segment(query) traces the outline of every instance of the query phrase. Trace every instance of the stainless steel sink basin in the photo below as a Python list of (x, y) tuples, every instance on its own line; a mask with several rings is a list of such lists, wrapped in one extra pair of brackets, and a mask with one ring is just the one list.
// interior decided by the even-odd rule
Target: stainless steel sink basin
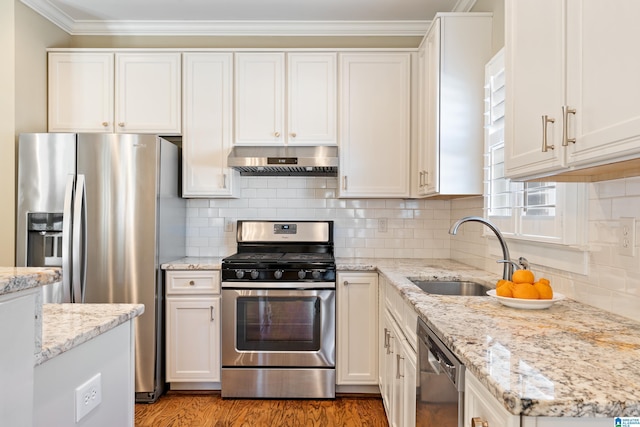
[(470, 281), (454, 280), (429, 280), (415, 279), (409, 278), (413, 283), (426, 293), (442, 295), (469, 296), (486, 296), (486, 292), (491, 289), (491, 288), (479, 283)]

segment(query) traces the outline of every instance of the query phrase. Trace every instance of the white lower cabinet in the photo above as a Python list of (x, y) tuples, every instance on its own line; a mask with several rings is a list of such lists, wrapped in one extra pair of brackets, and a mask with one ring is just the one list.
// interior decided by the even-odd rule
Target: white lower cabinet
[(208, 388), (219, 388), (221, 370), (220, 351), (220, 306), (221, 302), (220, 289), (220, 271), (197, 271), (167, 271), (166, 326), (167, 335), (166, 380), (171, 383), (171, 388), (202, 388), (200, 387), (183, 387), (178, 383), (206, 383)]
[(464, 407), (465, 419), (462, 425), (475, 425), (470, 422), (475, 418), (488, 423), (488, 427), (609, 427), (615, 425), (613, 418), (573, 417), (534, 417), (514, 415), (507, 411), (499, 402), (480, 382), (474, 375), (467, 370), (465, 377), (465, 402)]
[(378, 273), (337, 273), (337, 316), (337, 354), (336, 365), (337, 377), (336, 381), (338, 385), (378, 385), (377, 333), (378, 301)]
[[(399, 292), (381, 277), (381, 296), (379, 305), (381, 322), (379, 335), (380, 339), (379, 350), (379, 377), (380, 389), (389, 424), (394, 427), (415, 426), (415, 410), (417, 363), (417, 355), (415, 347), (415, 341), (408, 332), (406, 327), (408, 318), (404, 317), (414, 310), (405, 310), (410, 304), (403, 300)], [(402, 317), (396, 319), (393, 312)], [(414, 338), (416, 331), (412, 331)]]

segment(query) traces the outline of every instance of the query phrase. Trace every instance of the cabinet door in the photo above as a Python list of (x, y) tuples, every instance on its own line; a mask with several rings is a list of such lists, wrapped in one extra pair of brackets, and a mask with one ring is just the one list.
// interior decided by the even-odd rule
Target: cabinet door
[(568, 138), (575, 138), (577, 142), (568, 144), (568, 162), (570, 166), (594, 163), (605, 163), (615, 158), (622, 160), (639, 156), (640, 152), (640, 87), (637, 80), (640, 75), (640, 58), (632, 53), (640, 39), (640, 28), (637, 24), (637, 18), (640, 14), (640, 3), (636, 0), (618, 0), (613, 8), (610, 2), (601, 1), (569, 0), (567, 14), (568, 27), (567, 32), (567, 84), (568, 88), (567, 105), (576, 111), (575, 116), (568, 115)]
[(378, 378), (377, 339), (378, 327), (377, 317), (378, 311), (378, 275), (374, 273), (338, 273), (337, 285), (337, 384), (361, 385), (365, 384), (378, 385)]
[[(505, 146), (505, 164), (507, 177), (515, 177), (539, 175), (562, 169), (564, 164), (564, 151), (561, 146), (562, 126), (561, 108), (564, 103), (565, 84), (564, 75), (565, 32), (564, 17), (566, 1), (550, 0), (507, 0), (505, 4), (506, 22), (505, 47), (506, 77)], [(543, 138), (546, 134), (547, 149), (543, 149)], [(543, 120), (547, 116), (546, 124)]]
[(333, 53), (288, 53), (288, 102), (287, 106), (288, 116), (288, 129), (287, 140), (289, 145), (320, 144), (332, 145), (337, 143), (336, 122), (337, 118), (336, 105), (337, 55)]
[(52, 52), (48, 53), (48, 132), (114, 132), (113, 116), (114, 106), (113, 102), (114, 78), (114, 55), (110, 53), (72, 53)]
[(403, 340), (401, 347), (402, 352), (400, 358), (398, 379), (401, 381), (402, 395), (402, 401), (401, 405), (402, 423), (403, 426), (416, 426), (416, 392), (417, 356), (416, 352), (409, 344), (407, 340)]
[(232, 196), (235, 182), (240, 179), (238, 174), (226, 166), (227, 157), (232, 146), (232, 75), (233, 53), (185, 53), (183, 57), (183, 109), (184, 116), (182, 145), (183, 149), (183, 197), (207, 197)]
[(488, 423), (489, 426), (513, 427), (520, 427), (520, 416), (511, 414), (503, 407), (499, 403), (479, 381), (476, 377), (467, 370), (465, 377), (464, 409), (465, 419), (461, 425), (470, 425), (473, 418), (480, 418)]
[(262, 144), (271, 145), (283, 144), (285, 140), (284, 113), (284, 53), (236, 53), (235, 58), (235, 144)]
[(173, 297), (167, 298), (167, 365), (166, 374), (168, 382), (219, 382), (221, 369), (220, 358), (220, 296), (216, 297), (201, 297), (185, 298)]
[(340, 197), (408, 197), (410, 193), (409, 189), (410, 105), (410, 69), (411, 55), (407, 53), (347, 53), (340, 56), (340, 147), (341, 169)]
[(116, 132), (177, 134), (181, 134), (181, 53), (116, 53)]

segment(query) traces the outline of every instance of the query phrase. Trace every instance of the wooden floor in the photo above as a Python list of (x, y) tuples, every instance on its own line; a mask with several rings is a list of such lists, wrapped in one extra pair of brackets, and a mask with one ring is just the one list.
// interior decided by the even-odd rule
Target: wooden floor
[(359, 426), (382, 427), (388, 425), (380, 396), (340, 395), (334, 400), (281, 400), (221, 399), (219, 392), (199, 393), (169, 391), (153, 404), (135, 404), (135, 427), (182, 427), (279, 426), (336, 426), (355, 427)]

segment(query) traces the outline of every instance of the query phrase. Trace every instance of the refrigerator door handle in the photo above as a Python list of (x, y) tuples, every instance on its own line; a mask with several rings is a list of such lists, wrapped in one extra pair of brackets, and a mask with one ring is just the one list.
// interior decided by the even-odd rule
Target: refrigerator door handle
[(71, 240), (72, 236), (72, 226), (73, 220), (71, 216), (72, 212), (75, 176), (70, 174), (67, 177), (64, 200), (63, 213), (62, 240), (62, 264), (63, 302), (67, 303), (72, 301), (71, 296), (71, 282), (72, 274), (71, 270), (72, 254)]
[(73, 298), (73, 302), (80, 303), (84, 302), (84, 294), (86, 279), (86, 264), (87, 260), (86, 251), (86, 229), (87, 225), (86, 210), (86, 193), (85, 176), (80, 174), (77, 176), (76, 191), (73, 213), (73, 247), (72, 251), (73, 261), (73, 283), (72, 288)]

